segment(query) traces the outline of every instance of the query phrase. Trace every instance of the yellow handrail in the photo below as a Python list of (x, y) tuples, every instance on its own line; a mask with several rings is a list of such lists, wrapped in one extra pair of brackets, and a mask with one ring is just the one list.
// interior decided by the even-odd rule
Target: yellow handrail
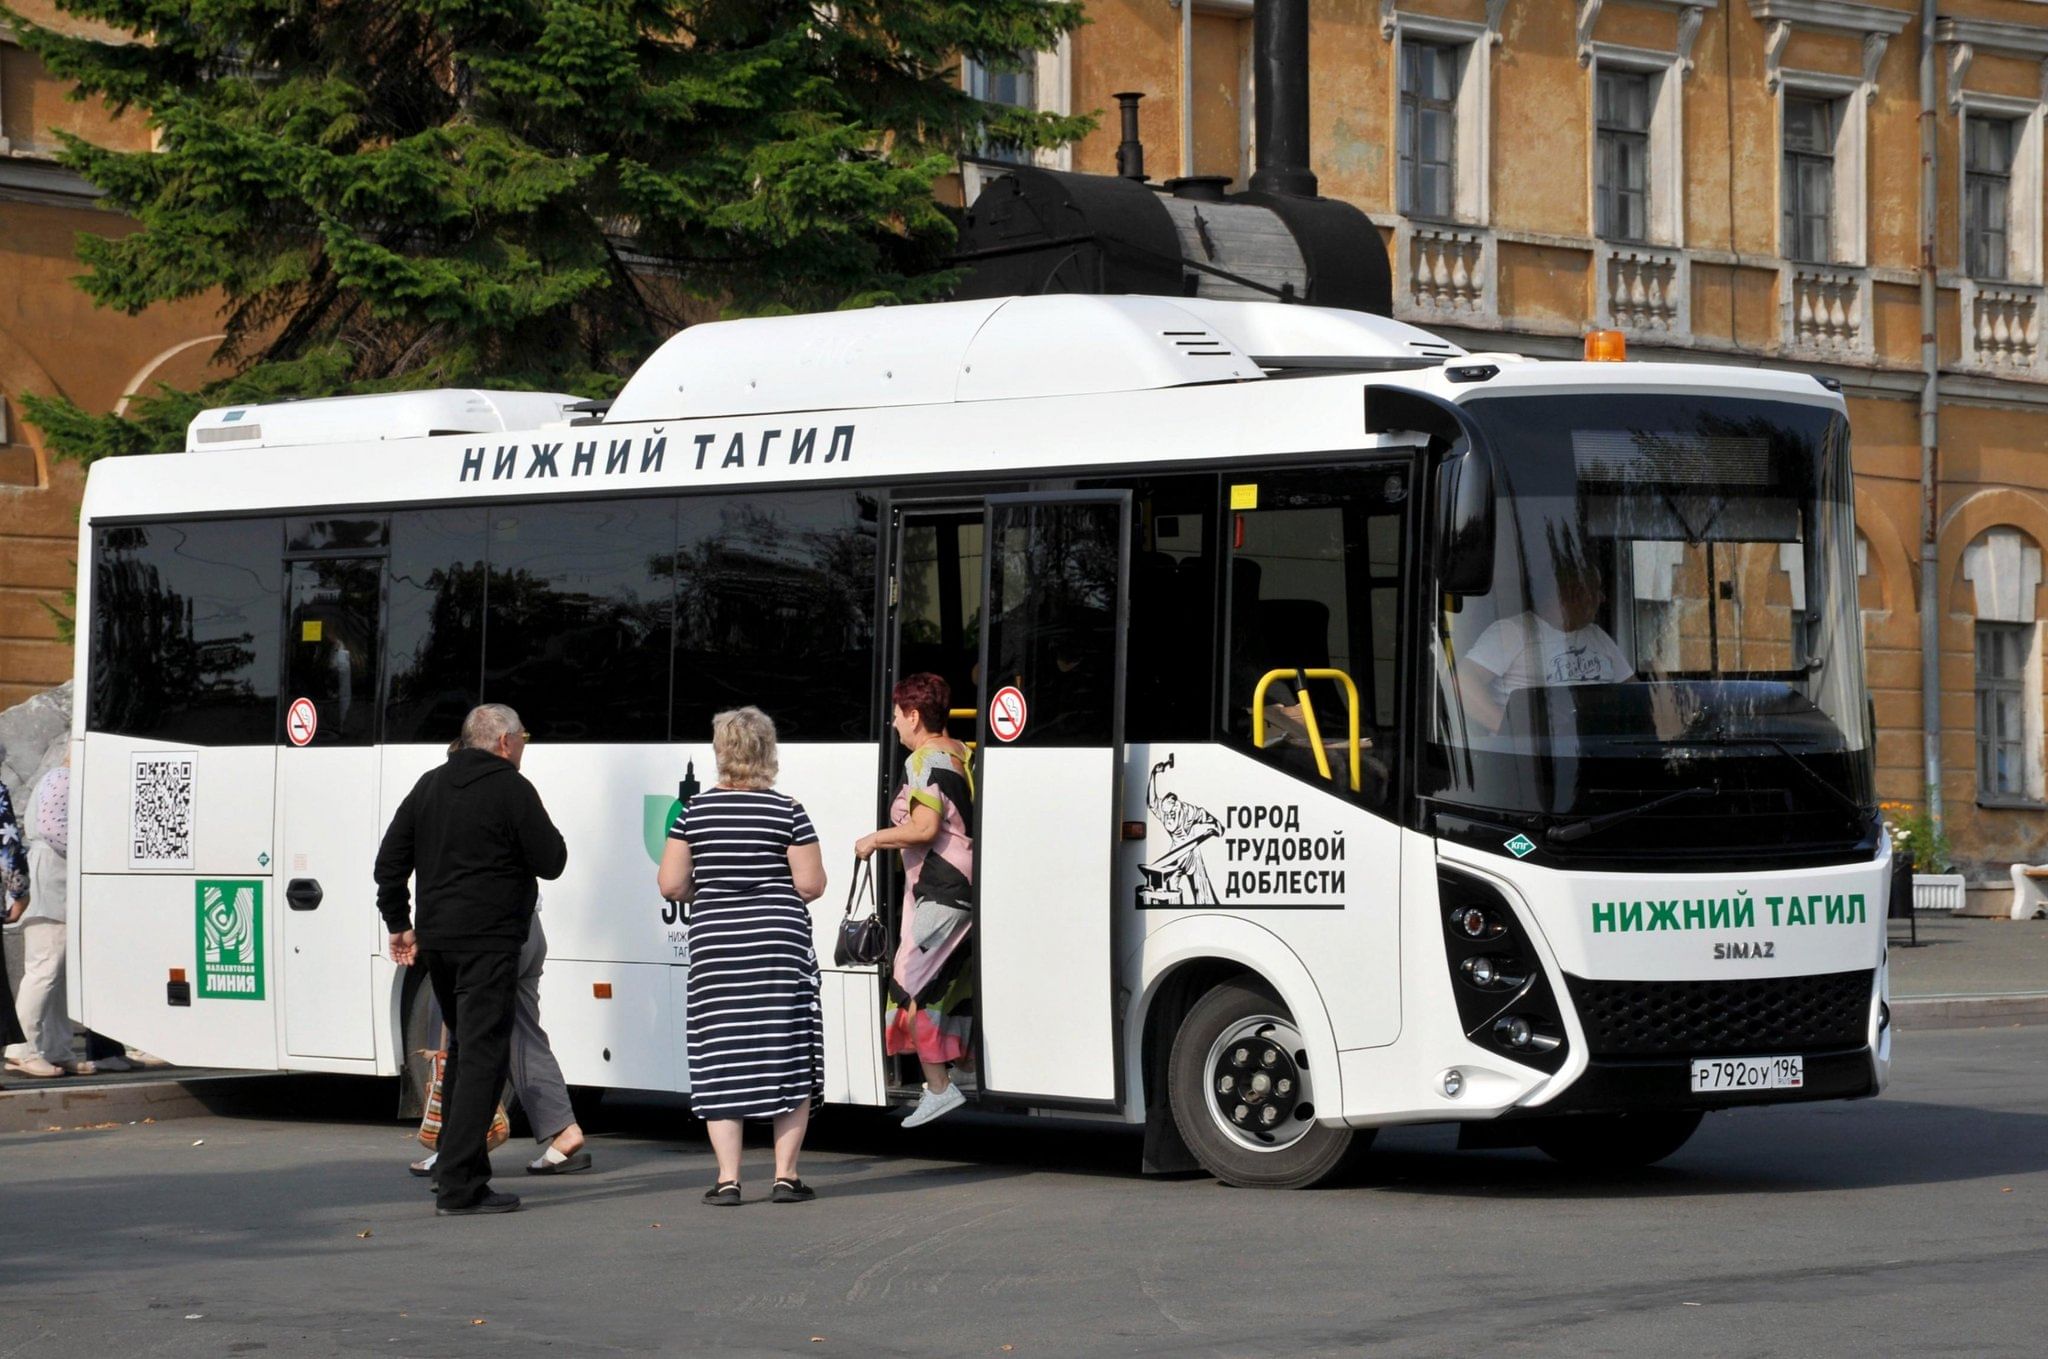
[(1353, 792), (1361, 791), (1362, 784), (1360, 763), (1361, 741), (1359, 695), (1354, 681), (1344, 671), (1327, 668), (1310, 669), (1276, 669), (1266, 672), (1255, 686), (1252, 703), (1254, 745), (1263, 749), (1265, 744), (1265, 697), (1267, 689), (1277, 680), (1290, 679), (1295, 681), (1318, 770), (1325, 779), (1334, 780), (1315, 717), (1311, 698), (1306, 689), (1306, 680), (1325, 679), (1340, 682), (1346, 694), (1348, 705), (1349, 784)]
[[(976, 719), (979, 715), (979, 708), (953, 708), (948, 710), (948, 721), (966, 719)], [(971, 740), (967, 740), (962, 743), (972, 756), (977, 750), (978, 742)]]

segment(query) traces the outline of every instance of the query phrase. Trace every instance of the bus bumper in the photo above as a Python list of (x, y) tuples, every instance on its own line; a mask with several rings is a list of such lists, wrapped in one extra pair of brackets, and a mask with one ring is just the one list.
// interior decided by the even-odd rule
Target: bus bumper
[(1868, 1046), (1804, 1054), (1803, 1084), (1797, 1089), (1726, 1091), (1705, 1098), (1691, 1091), (1691, 1058), (1593, 1058), (1579, 1077), (1557, 1095), (1536, 1108), (1507, 1110), (1506, 1118), (1574, 1113), (1621, 1113), (1686, 1110), (1719, 1110), (1733, 1107), (1861, 1098), (1877, 1095), (1881, 1087), (1875, 1054)]

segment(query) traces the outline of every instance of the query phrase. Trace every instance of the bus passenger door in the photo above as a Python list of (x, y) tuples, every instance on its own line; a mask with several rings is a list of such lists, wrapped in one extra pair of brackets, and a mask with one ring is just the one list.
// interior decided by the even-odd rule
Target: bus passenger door
[[(272, 869), (283, 888), (282, 925), (284, 1051), (294, 1058), (373, 1060), (373, 960), (383, 940), (371, 871), (380, 827), (376, 745), (384, 556), (324, 553), (288, 561), (283, 742), (279, 754), (279, 864)], [(287, 548), (332, 542), (333, 537), (300, 538), (301, 531), (331, 527), (294, 522)], [(365, 521), (363, 536), (381, 547), (382, 521)]]
[(976, 984), (982, 1092), (1048, 1104), (1106, 1108), (1121, 1103), (1122, 1090), (1113, 922), (1113, 868), (1119, 822), (1130, 498), (1126, 490), (990, 497), (986, 509), (977, 816)]

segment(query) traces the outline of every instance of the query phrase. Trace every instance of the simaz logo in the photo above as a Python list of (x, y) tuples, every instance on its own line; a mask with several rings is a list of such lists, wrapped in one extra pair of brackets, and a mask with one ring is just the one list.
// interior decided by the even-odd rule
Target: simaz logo
[(1715, 943), (1713, 956), (1714, 960), (1775, 959), (1775, 941), (1741, 942)]

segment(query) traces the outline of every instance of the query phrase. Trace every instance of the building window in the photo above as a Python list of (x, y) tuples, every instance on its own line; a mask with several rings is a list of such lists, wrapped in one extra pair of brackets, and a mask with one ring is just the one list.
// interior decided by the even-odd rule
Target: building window
[(1460, 50), (1455, 46), (1404, 41), (1401, 47), (1401, 78), (1397, 136), (1399, 156), (1397, 192), (1399, 212), (1411, 216), (1445, 219), (1452, 217), (1456, 203), (1458, 69)]
[(1834, 258), (1835, 147), (1838, 124), (1838, 101), (1787, 95), (1783, 105), (1782, 228), (1781, 248), (1790, 259), (1824, 264)]
[(2028, 795), (2026, 748), (2027, 716), (2025, 678), (2034, 624), (1979, 621), (1975, 624), (1976, 666), (1977, 787), (1981, 798), (2020, 798)]
[(2016, 123), (2010, 119), (1974, 116), (1965, 118), (1964, 136), (1965, 168), (1964, 227), (1967, 272), (1974, 278), (2000, 280), (2010, 276), (2010, 212), (2014, 150), (2018, 138)]
[(1596, 105), (1596, 230), (1605, 239), (1640, 243), (1648, 239), (1650, 187), (1649, 167), (1653, 77), (1646, 73), (1623, 70), (1602, 69), (1597, 72)]
[[(1017, 108), (1034, 109), (1038, 108), (1037, 65), (1034, 55), (1024, 54), (1001, 63), (986, 64), (969, 60), (963, 64), (966, 93), (983, 102)], [(988, 158), (1016, 164), (1029, 164), (1031, 154), (1014, 144), (990, 141), (983, 144), (979, 153)]]

